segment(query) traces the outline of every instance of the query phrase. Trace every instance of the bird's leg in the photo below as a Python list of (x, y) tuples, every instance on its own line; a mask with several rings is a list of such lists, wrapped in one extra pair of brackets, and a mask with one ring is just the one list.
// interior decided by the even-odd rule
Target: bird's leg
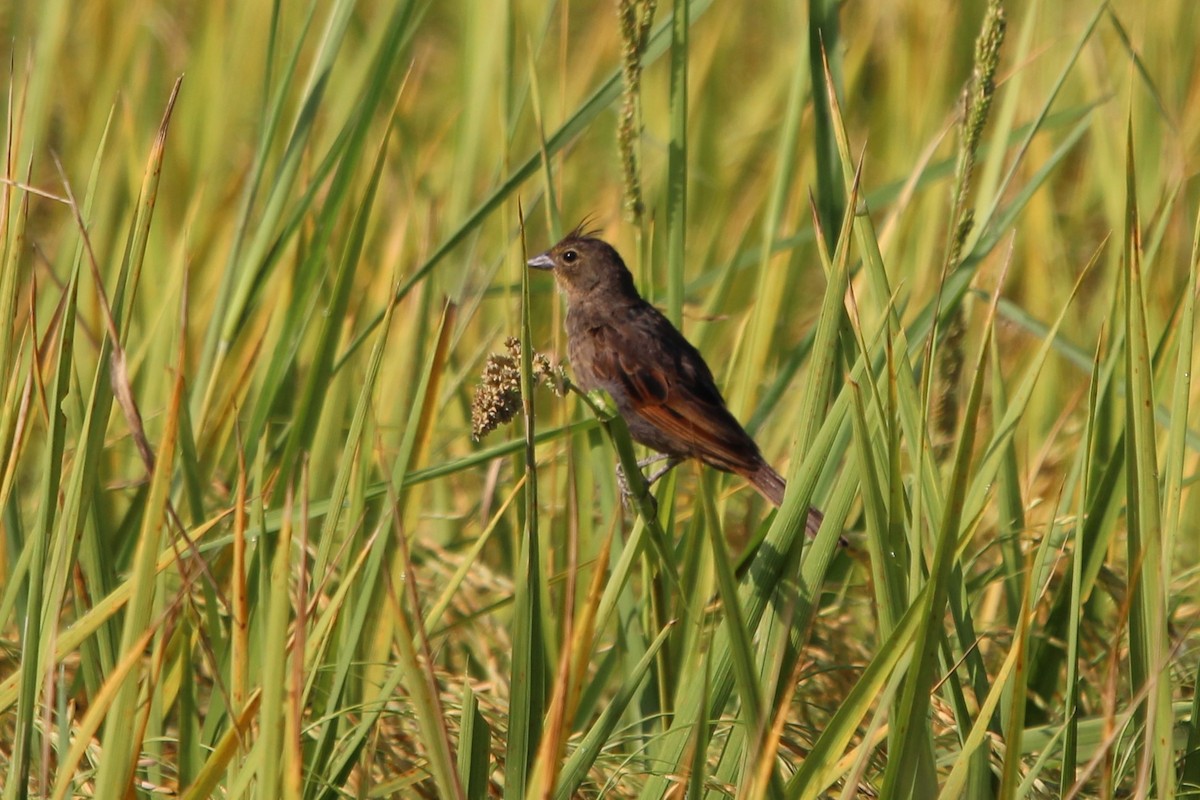
[(647, 477), (647, 484), (652, 486), (657, 481), (665, 475), (683, 460), (677, 457), (663, 454), (657, 456), (638, 463), (643, 467), (664, 459), (668, 462)]
[[(618, 462), (615, 469), (617, 480), (623, 495), (629, 496), (631, 493), (627, 477), (624, 472), (623, 466)], [(663, 453), (659, 453), (640, 460), (636, 463), (641, 470), (650, 465), (672, 457)], [(647, 479), (647, 484), (651, 485), (663, 474), (678, 462), (673, 462), (655, 473)]]
[[(666, 460), (666, 464), (645, 478), (644, 487), (648, 491), (651, 486), (679, 463), (682, 459), (667, 454), (659, 453), (638, 461), (638, 467), (642, 469), (658, 462)], [(633, 496), (633, 492), (622, 467), (619, 463), (616, 467), (616, 478), (623, 498), (626, 502), (626, 505), (630, 505), (629, 501)], [(650, 496), (651, 503), (655, 502), (653, 496)]]

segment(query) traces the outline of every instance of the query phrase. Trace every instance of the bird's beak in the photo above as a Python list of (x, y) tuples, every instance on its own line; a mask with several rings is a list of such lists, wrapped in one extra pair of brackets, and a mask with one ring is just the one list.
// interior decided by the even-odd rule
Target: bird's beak
[(543, 253), (527, 261), (527, 265), (533, 268), (545, 270), (551, 270), (555, 267), (553, 260), (548, 253)]

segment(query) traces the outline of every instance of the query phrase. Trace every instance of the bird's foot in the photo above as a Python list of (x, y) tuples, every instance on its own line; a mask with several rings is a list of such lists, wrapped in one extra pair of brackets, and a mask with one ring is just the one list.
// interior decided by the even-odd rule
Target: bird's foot
[[(617, 464), (616, 469), (616, 479), (620, 492), (623, 506), (629, 511), (637, 511), (640, 505), (637, 501), (638, 497), (627, 476), (621, 464)], [(650, 492), (648, 483), (639, 472), (637, 479), (639, 493), (643, 495), (650, 505), (656, 515), (657, 513), (657, 502)]]
[[(681, 461), (679, 458), (665, 454), (658, 454), (638, 461), (639, 470), (663, 460), (668, 462), (646, 478), (640, 475), (641, 490), (656, 515), (657, 513), (657, 501), (650, 492), (651, 486)], [(616, 465), (616, 478), (621, 494), (623, 503), (627, 509), (635, 510), (638, 504), (634, 502), (637, 497), (621, 464)]]

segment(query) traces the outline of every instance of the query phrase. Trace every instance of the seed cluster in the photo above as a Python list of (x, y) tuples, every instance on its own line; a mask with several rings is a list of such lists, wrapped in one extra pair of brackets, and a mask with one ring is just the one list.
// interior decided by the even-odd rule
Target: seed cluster
[[(488, 356), (480, 382), (477, 386), (472, 404), (472, 437), (477, 441), (501, 425), (512, 421), (521, 410), (521, 381), (520, 376), (521, 346), (519, 338), (509, 336), (504, 343), (508, 353), (493, 353)], [(553, 368), (548, 357), (535, 351), (532, 355), (532, 371), (534, 379), (553, 389), (560, 395), (564, 393), (565, 377), (561, 368), (557, 371)]]

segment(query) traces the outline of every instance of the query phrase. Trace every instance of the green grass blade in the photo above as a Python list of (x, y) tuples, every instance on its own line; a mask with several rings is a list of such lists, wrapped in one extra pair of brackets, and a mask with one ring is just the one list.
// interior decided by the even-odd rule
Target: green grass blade
[(809, 73), (812, 84), (814, 127), (814, 150), (817, 167), (817, 187), (816, 198), (817, 212), (828, 246), (837, 240), (841, 234), (838, 224), (844, 214), (847, 201), (846, 186), (838, 177), (839, 148), (834, 128), (841, 125), (841, 121), (833, 119), (840, 104), (842, 77), (841, 41), (839, 13), (839, 4), (831, 0), (819, 0), (809, 5), (808, 46)]
[(470, 800), (485, 800), (489, 797), (488, 784), (490, 769), (490, 741), (491, 730), (486, 720), (479, 710), (479, 703), (469, 683), (465, 683), (461, 711), (461, 726), (457, 760), (460, 782), (463, 788), (463, 796)]
[[(1169, 430), (1165, 470), (1167, 506), (1164, 516), (1165, 533), (1164, 553), (1174, 552), (1176, 543), (1183, 539), (1182, 496), (1184, 452), (1187, 434), (1188, 404), (1192, 384), (1191, 377), (1194, 367), (1194, 341), (1196, 325), (1196, 293), (1200, 285), (1200, 213), (1193, 225), (1193, 240), (1187, 286), (1193, 288), (1185, 293), (1184, 311), (1180, 321), (1179, 345), (1172, 402), (1173, 410), (1172, 423)], [(1181, 793), (1185, 786), (1200, 786), (1200, 692), (1193, 695), (1192, 711), (1188, 727), (1186, 754), (1179, 776), (1180, 785), (1177, 790)]]
[(1154, 778), (1163, 796), (1170, 797), (1175, 785), (1170, 673), (1166, 669), (1170, 648), (1165, 587), (1170, 584), (1170, 564), (1164, 558), (1156, 434), (1153, 412), (1155, 406), (1152, 367), (1142, 284), (1141, 235), (1136, 189), (1131, 119), (1127, 142), (1127, 197), (1124, 258), (1125, 322), (1127, 328), (1126, 367), (1129, 386), (1125, 404), (1126, 428), (1131, 433), (1125, 450), (1129, 525), (1127, 548), (1132, 598), (1129, 627), (1131, 680), (1134, 691), (1147, 690), (1146, 706), (1139, 708), (1138, 718), (1145, 727), (1145, 739), (1140, 749), (1139, 770), (1146, 771), (1152, 762)]

